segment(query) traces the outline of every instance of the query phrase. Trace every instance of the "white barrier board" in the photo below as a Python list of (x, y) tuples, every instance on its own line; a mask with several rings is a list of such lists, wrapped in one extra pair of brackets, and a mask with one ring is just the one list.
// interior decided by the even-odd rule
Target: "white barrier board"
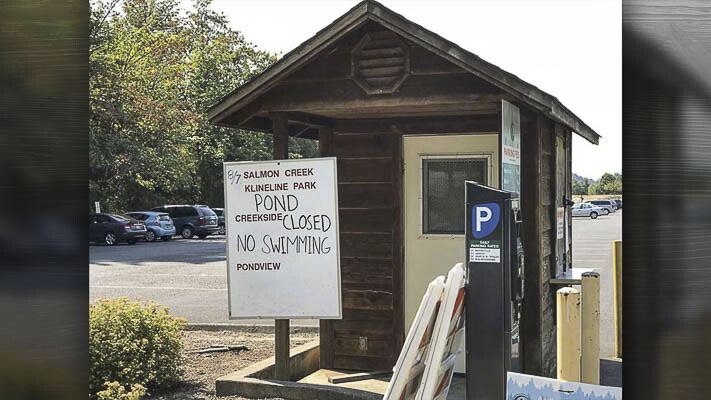
[(336, 158), (314, 158), (309, 159), (236, 162), (224, 162), (225, 206), (224, 210), (227, 244), (229, 318), (319, 319), (341, 318), (340, 271)]
[(388, 400), (408, 400), (415, 399), (421, 387), (422, 378), (427, 368), (425, 361), (432, 347), (432, 335), (441, 304), (440, 299), (445, 286), (444, 277), (439, 276), (430, 283), (418, 309), (397, 361), (393, 369), (393, 374), (383, 399)]
[(432, 338), (433, 347), (426, 361), (427, 368), (423, 376), (422, 390), (417, 395), (417, 400), (442, 400), (446, 399), (453, 375), (457, 357), (461, 354), (464, 334), (464, 309), (466, 274), (463, 263), (458, 263), (449, 271), (443, 293), (439, 312), (434, 326)]

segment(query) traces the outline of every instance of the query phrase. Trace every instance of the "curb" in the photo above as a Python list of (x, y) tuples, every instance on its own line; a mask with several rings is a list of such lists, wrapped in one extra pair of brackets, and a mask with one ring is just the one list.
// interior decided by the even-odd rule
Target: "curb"
[[(191, 331), (201, 330), (204, 331), (226, 331), (252, 333), (257, 333), (274, 334), (275, 330), (275, 326), (273, 324), (255, 325), (242, 325), (222, 323), (189, 323), (185, 329)], [(319, 333), (319, 326), (292, 326), (289, 330), (291, 334), (298, 333)]]

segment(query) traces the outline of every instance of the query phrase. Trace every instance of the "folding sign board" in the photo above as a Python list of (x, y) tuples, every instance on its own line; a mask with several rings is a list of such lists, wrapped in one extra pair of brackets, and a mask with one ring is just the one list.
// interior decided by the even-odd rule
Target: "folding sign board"
[(461, 353), (464, 334), (464, 319), (463, 315), (465, 287), (465, 269), (463, 263), (458, 263), (448, 273), (439, 313), (435, 323), (432, 340), (434, 344), (426, 362), (427, 367), (423, 377), (423, 388), (418, 394), (417, 400), (442, 400), (446, 399), (454, 371), (457, 356)]
[(406, 400), (415, 399), (426, 367), (425, 361), (428, 353), (432, 346), (432, 335), (441, 304), (440, 299), (445, 287), (444, 277), (440, 276), (430, 283), (419, 307), (393, 371), (393, 374), (383, 400)]
[(336, 158), (314, 158), (310, 159), (237, 162), (224, 162), (225, 217), (227, 244), (228, 292), (229, 314), (230, 319), (247, 318), (271, 318), (284, 319), (307, 318), (341, 318), (341, 299)]

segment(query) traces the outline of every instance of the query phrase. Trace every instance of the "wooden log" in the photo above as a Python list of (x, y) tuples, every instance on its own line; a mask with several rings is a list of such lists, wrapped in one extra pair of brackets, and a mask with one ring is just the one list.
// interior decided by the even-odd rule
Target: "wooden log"
[(341, 233), (370, 232), (387, 233), (391, 233), (393, 226), (393, 212), (389, 209), (372, 209), (365, 208), (361, 209), (342, 209), (339, 213), (339, 228)]
[(366, 157), (362, 158), (338, 158), (338, 182), (344, 183), (363, 182), (390, 182), (392, 178), (392, 159), (383, 157)]
[(393, 304), (392, 293), (383, 291), (367, 290), (342, 290), (342, 297), (343, 307), (366, 310), (392, 310)]
[(375, 257), (392, 257), (392, 233), (374, 233), (370, 232), (352, 233), (348, 233), (340, 232), (340, 247), (341, 255), (345, 257), (350, 256), (359, 256), (365, 254)]
[(392, 341), (385, 339), (374, 339), (370, 338), (366, 339), (361, 339), (361, 337), (337, 337), (335, 340), (335, 347), (334, 347), (336, 356), (342, 355), (346, 355), (370, 357), (392, 357), (393, 351)]
[(391, 182), (385, 183), (353, 183), (355, 184), (342, 183), (338, 185), (339, 195), (338, 193), (339, 208), (392, 208), (393, 204), (393, 192)]

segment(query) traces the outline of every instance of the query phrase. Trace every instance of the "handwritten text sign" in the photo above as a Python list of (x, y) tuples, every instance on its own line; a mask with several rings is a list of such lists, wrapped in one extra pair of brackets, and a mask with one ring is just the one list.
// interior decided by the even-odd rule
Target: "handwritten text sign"
[(313, 318), (341, 318), (338, 211), (335, 157), (307, 159), (224, 163), (225, 215), (227, 247), (229, 310), (230, 318), (275, 318), (284, 319)]

